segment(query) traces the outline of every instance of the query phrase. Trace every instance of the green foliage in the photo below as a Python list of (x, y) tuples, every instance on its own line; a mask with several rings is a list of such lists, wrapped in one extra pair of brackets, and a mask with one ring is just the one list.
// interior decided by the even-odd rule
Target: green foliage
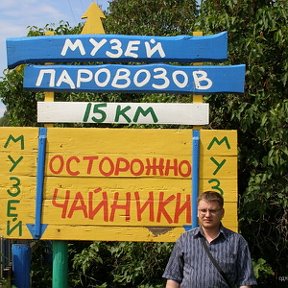
[(163, 268), (167, 262), (171, 251), (171, 244), (165, 243), (149, 243), (127, 242), (94, 242), (78, 253), (71, 247), (70, 253), (74, 256), (72, 260), (73, 265), (72, 282), (73, 287), (107, 287), (112, 288), (125, 287), (158, 288), (163, 287), (163, 280), (160, 278), (163, 272)]
[(9, 126), (9, 120), (7, 115), (6, 114), (5, 112), (3, 116), (3, 117), (0, 118), (0, 126)]
[(35, 288), (51, 287), (52, 285), (52, 246), (50, 241), (44, 241), (41, 240), (33, 242), (32, 253), (32, 260), (31, 271), (30, 276), (31, 274), (31, 279), (32, 287)]
[(285, 259), (288, 252), (288, 174), (288, 152), (287, 148), (288, 138), (288, 106), (287, 102), (288, 52), (288, 1), (281, 1), (245, 0), (241, 1), (231, 0), (203, 1), (201, 13), (198, 24), (206, 34), (227, 30), (229, 34), (229, 64), (246, 63), (246, 90), (243, 96), (228, 95), (227, 97), (217, 96), (211, 96), (207, 99), (215, 109), (211, 117), (213, 128), (238, 129), (239, 141), (239, 182), (240, 204), (239, 211), (241, 232), (249, 241), (253, 256), (265, 258), (275, 271), (283, 275), (288, 271), (287, 261)]
[(117, 34), (127, 34), (131, 35), (135, 34), (140, 35), (167, 35), (190, 34), (192, 33), (196, 15), (196, 6), (195, 1), (187, 0), (128, 0), (115, 0), (110, 3), (108, 10), (108, 16), (104, 23), (106, 33)]
[(6, 106), (7, 111), (5, 115), (6, 126), (36, 126), (36, 116), (37, 112), (36, 108), (37, 104), (35, 97), (35, 93), (23, 90), (23, 65), (11, 71), (6, 71), (4, 77), (3, 81), (0, 81), (0, 92), (1, 98), (3, 102)]
[[(197, 14), (195, 1), (187, 0), (113, 0), (108, 10), (104, 24), (107, 33), (149, 35), (165, 35), (190, 34), (197, 30), (203, 31), (204, 35), (227, 31), (229, 35), (229, 60), (226, 64), (246, 63), (246, 87), (244, 95), (210, 95), (204, 98), (210, 103), (210, 126), (214, 129), (238, 129), (239, 161), (238, 171), (239, 183), (239, 216), (241, 232), (248, 241), (254, 258), (258, 260), (253, 265), (261, 287), (279, 287), (273, 281), (273, 271), (278, 275), (287, 275), (288, 233), (288, 147), (288, 99), (287, 95), (288, 65), (288, 0), (202, 0), (200, 15)], [(129, 287), (154, 288), (163, 286), (161, 277), (171, 248), (171, 244), (149, 243), (117, 243), (96, 242), (88, 245), (76, 243), (70, 246), (71, 262), (71, 287)], [(12, 126), (36, 126), (36, 99), (43, 99), (43, 94), (22, 91), (23, 67), (6, 72), (0, 84), (0, 94), (7, 109), (4, 120)], [(55, 101), (88, 101), (127, 102), (127, 95), (115, 93), (55, 93)], [(131, 94), (128, 100), (132, 102), (191, 102), (191, 95), (159, 95)], [(56, 34), (78, 34), (83, 26), (70, 27), (68, 23), (60, 22), (59, 27), (47, 24), (44, 28), (30, 27), (28, 36), (44, 35), (48, 31), (52, 31)], [(34, 270), (34, 279), (47, 281), (48, 276)]]
[(253, 261), (253, 268), (256, 279), (259, 279), (262, 275), (262, 278), (275, 275), (270, 265), (269, 266), (263, 258), (261, 258), (256, 261)]

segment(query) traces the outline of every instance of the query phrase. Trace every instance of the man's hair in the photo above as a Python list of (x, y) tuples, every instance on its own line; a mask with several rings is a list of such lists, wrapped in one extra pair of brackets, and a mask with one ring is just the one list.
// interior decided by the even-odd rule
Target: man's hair
[(213, 201), (217, 202), (222, 209), (224, 205), (224, 200), (221, 194), (217, 192), (213, 191), (206, 191), (202, 193), (201, 193), (198, 198), (198, 205), (200, 201), (203, 200), (208, 202)]

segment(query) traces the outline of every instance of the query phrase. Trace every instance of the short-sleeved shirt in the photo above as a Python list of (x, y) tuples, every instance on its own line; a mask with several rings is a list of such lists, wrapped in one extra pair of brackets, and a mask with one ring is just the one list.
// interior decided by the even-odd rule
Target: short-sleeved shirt
[[(201, 242), (201, 237), (204, 237), (199, 226), (182, 234), (176, 242), (162, 278), (173, 280), (181, 284), (180, 288), (224, 288), (229, 287), (209, 258)], [(230, 282), (237, 287), (248, 285), (256, 285), (257, 283), (253, 273), (252, 264), (250, 253), (246, 240), (239, 234), (227, 229), (222, 226), (218, 237), (208, 244), (209, 250), (227, 276)]]

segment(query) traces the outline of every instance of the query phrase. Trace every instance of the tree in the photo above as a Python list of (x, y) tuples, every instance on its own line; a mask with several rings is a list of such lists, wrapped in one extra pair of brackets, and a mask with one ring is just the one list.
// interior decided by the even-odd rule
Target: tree
[[(287, 146), (288, 138), (288, 110), (287, 89), (288, 67), (288, 28), (288, 1), (270, 1), (256, 0), (250, 1), (220, 0), (202, 1), (201, 15), (199, 19), (199, 26), (205, 34), (213, 33), (225, 30), (229, 31), (229, 53), (230, 63), (246, 63), (246, 87), (244, 96), (235, 96), (231, 95), (227, 97), (217, 96), (207, 98), (212, 107), (217, 107), (215, 114), (211, 117), (213, 128), (239, 129), (239, 181), (240, 205), (239, 210), (241, 231), (249, 241), (254, 257), (265, 258), (272, 267), (276, 275), (286, 275), (288, 268), (286, 258), (288, 250), (288, 174), (288, 150)], [(280, 285), (266, 282), (263, 287)]]
[[(211, 105), (211, 127), (217, 129), (237, 129), (239, 137), (239, 210), (240, 230), (249, 243), (258, 273), (260, 287), (282, 287), (276, 277), (287, 275), (288, 229), (288, 187), (287, 183), (288, 159), (287, 141), (288, 137), (288, 102), (287, 92), (288, 64), (288, 24), (288, 2), (284, 0), (203, 0), (198, 17), (195, 2), (190, 0), (113, 0), (110, 5), (104, 25), (107, 33), (150, 35), (165, 35), (188, 34), (197, 30), (203, 31), (204, 35), (217, 33), (226, 30), (229, 34), (229, 60), (227, 64), (246, 63), (246, 87), (244, 95), (212, 95), (205, 98)], [(82, 287), (80, 281), (85, 281), (84, 286), (99, 287), (156, 287), (162, 283), (161, 277), (171, 245), (148, 243), (104, 243), (86, 243), (84, 250), (74, 243), (70, 250), (74, 268), (71, 272), (73, 283)], [(7, 72), (5, 78), (0, 84), (0, 93), (7, 108), (7, 116), (11, 124), (17, 126), (36, 126), (36, 99), (43, 99), (43, 94), (22, 91), (22, 70), (15, 69)], [(117, 94), (82, 93), (56, 93), (56, 99), (64, 101), (98, 101), (127, 101), (125, 95)], [(165, 95), (132, 95), (130, 101), (156, 102), (191, 101), (191, 96)], [(54, 30), (56, 34), (78, 34), (82, 25), (72, 28), (66, 23), (61, 23), (59, 27), (48, 25), (42, 29), (30, 27), (29, 36), (43, 35), (48, 30)], [(102, 262), (109, 267), (110, 273), (104, 274), (100, 267)], [(149, 269), (157, 271), (148, 279), (144, 273)], [(268, 277), (270, 273), (270, 264), (276, 276)], [(140, 253), (147, 250), (147, 254)], [(161, 258), (159, 262), (154, 261)]]
[(108, 10), (108, 16), (104, 24), (106, 29), (106, 33), (114, 34), (143, 35), (163, 35), (161, 36), (169, 35), (190, 34), (192, 33), (196, 17), (196, 5), (195, 1), (187, 0), (131, 0), (128, 2), (125, 0), (115, 0), (110, 3)]

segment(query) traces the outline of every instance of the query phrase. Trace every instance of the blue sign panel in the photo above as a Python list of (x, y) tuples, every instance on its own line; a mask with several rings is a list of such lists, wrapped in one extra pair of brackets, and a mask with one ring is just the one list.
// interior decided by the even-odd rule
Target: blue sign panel
[(244, 93), (245, 69), (245, 65), (217, 66), (178, 66), (163, 64), (133, 65), (122, 65), (116, 64), (112, 65), (108, 65), (90, 66), (72, 66), (66, 65), (36, 66), (32, 65), (25, 68), (24, 81), (24, 88), (32, 89), (41, 91), (66, 91), (107, 92), (122, 92), (133, 93), (137, 92), (154, 93), (197, 93), (201, 94), (218, 93)]
[(227, 32), (223, 32), (218, 34), (207, 36), (196, 36), (184, 35), (171, 37), (149, 36), (109, 35), (110, 34), (92, 35), (78, 35), (48, 36), (17, 38), (7, 39), (7, 58), (8, 68), (13, 68), (20, 64), (29, 63), (62, 62), (102, 62), (106, 63), (117, 62), (140, 62), (144, 61), (149, 63), (154, 62), (178, 62), (182, 63), (187, 62), (220, 61), (227, 59)]

